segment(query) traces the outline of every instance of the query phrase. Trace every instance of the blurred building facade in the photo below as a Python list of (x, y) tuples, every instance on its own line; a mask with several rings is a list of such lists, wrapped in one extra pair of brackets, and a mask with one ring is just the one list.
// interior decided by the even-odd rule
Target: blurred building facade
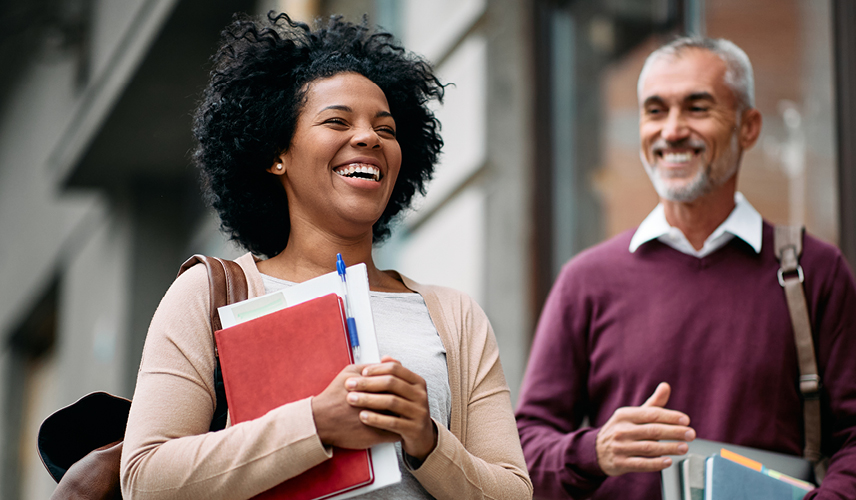
[(755, 65), (758, 105), (765, 117), (763, 137), (744, 159), (739, 188), (770, 221), (806, 223), (809, 230), (843, 248), (853, 263), (856, 252), (856, 209), (847, 208), (855, 197), (856, 47), (856, 7), (848, 0), (299, 0), (36, 0), (29, 2), (0, 2), (0, 66), (0, 263), (0, 497), (10, 500), (48, 498), (54, 486), (36, 454), (35, 434), (43, 417), (89, 392), (101, 389), (131, 398), (148, 321), (182, 261), (195, 252), (234, 258), (241, 253), (218, 232), (216, 219), (200, 202), (195, 172), (189, 161), (191, 112), (206, 81), (209, 57), (232, 13), (283, 10), (304, 21), (338, 12), (357, 20), (363, 14), (401, 38), (407, 48), (427, 57), (448, 87), (445, 105), (437, 109), (446, 145), (434, 182), (377, 253), (378, 265), (399, 270), (417, 280), (457, 287), (474, 296), (487, 312), (499, 338), (502, 360), (515, 400), (539, 309), (560, 266), (580, 250), (638, 224), (657, 202), (638, 159), (636, 78), (647, 53), (670, 34), (690, 32), (730, 38), (746, 50)]

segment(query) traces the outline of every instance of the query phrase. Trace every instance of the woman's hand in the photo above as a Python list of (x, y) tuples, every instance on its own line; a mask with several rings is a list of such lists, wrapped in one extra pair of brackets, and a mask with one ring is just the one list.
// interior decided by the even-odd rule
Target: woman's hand
[(397, 434), (401, 439), (404, 452), (421, 461), (436, 448), (437, 438), (437, 431), (430, 416), (426, 382), (422, 377), (402, 366), (400, 362), (388, 356), (384, 356), (379, 364), (368, 365), (363, 367), (360, 373), (347, 379), (346, 386), (349, 391), (347, 402), (355, 408), (361, 409), (359, 416), (363, 423), (376, 429)]
[(312, 398), (311, 405), (316, 428), (323, 444), (349, 449), (365, 449), (382, 442), (397, 442), (401, 437), (397, 434), (364, 424), (360, 418), (360, 409), (349, 404), (346, 400), (348, 393), (345, 385), (346, 381), (354, 377), (359, 377), (362, 370), (368, 365), (349, 365), (340, 372), (322, 393)]

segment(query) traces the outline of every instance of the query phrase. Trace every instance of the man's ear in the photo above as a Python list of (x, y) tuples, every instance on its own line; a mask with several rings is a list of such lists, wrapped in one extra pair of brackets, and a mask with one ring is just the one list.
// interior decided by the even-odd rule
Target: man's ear
[(741, 121), (739, 138), (741, 147), (744, 150), (751, 148), (756, 142), (760, 134), (762, 126), (762, 114), (755, 108), (750, 108), (743, 111)]
[(285, 172), (285, 166), (284, 159), (282, 155), (276, 158), (272, 166), (267, 169), (267, 171), (275, 175), (283, 175)]

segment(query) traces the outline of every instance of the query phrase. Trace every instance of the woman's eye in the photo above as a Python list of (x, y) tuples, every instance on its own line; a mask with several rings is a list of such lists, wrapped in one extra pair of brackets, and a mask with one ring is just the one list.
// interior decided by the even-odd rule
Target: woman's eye
[(382, 127), (378, 129), (377, 130), (378, 133), (384, 133), (389, 135), (394, 138), (395, 136), (396, 138), (396, 131), (390, 127)]
[(339, 118), (331, 118), (326, 120), (325, 119), (325, 123), (330, 124), (341, 125), (345, 125), (346, 123), (343, 119)]

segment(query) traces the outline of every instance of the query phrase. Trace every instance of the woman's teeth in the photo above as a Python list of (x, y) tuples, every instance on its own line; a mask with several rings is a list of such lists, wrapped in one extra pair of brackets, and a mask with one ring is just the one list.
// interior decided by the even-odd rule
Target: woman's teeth
[(334, 170), (339, 175), (345, 177), (349, 177), (367, 179), (378, 181), (380, 180), (380, 170), (376, 167), (372, 165), (362, 164), (357, 164), (355, 163), (340, 167)]

